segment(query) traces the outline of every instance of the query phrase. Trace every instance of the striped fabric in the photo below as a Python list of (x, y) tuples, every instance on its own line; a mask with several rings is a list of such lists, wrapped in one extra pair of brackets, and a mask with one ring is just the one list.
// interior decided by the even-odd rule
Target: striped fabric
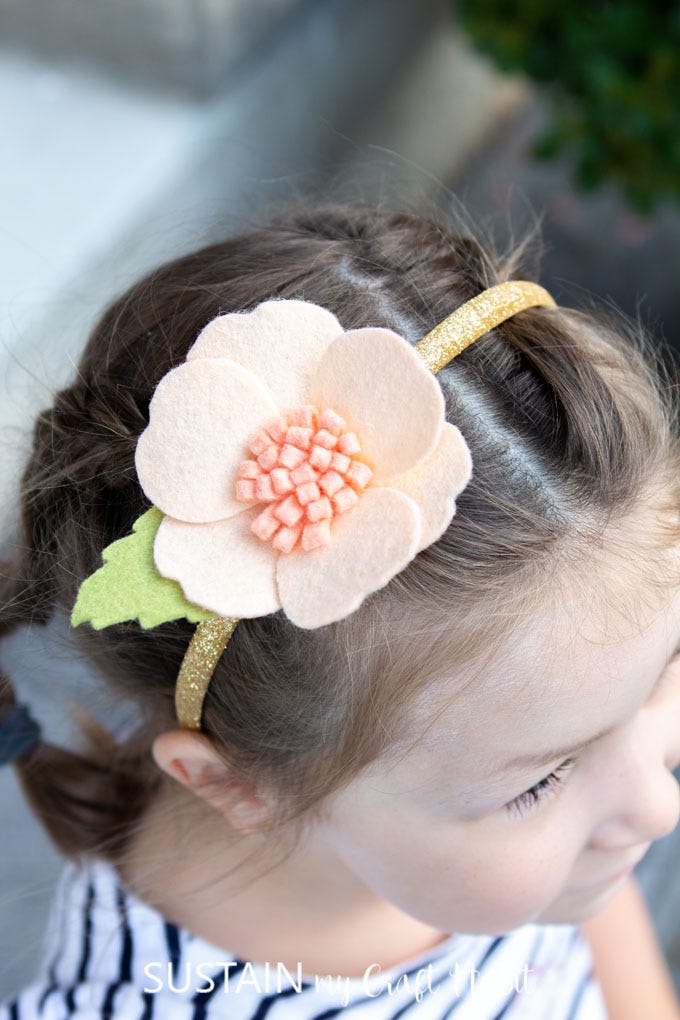
[(64, 868), (48, 922), (44, 962), (36, 980), (0, 1008), (0, 1020), (284, 1020), (328, 1020), (342, 1013), (342, 1020), (540, 1020), (607, 1020), (604, 1002), (593, 972), (589, 948), (579, 927), (564, 925), (525, 925), (504, 936), (454, 936), (398, 966), (383, 970), (373, 967), (362, 977), (303, 974), (272, 963), (249, 963), (168, 922), (157, 911), (131, 894), (112, 866), (96, 859), (81, 867), (69, 862)]

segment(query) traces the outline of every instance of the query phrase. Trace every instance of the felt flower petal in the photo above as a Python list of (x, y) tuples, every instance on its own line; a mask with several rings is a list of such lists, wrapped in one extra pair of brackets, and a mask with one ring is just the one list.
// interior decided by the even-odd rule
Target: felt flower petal
[(149, 500), (165, 514), (188, 522), (199, 523), (219, 520), (243, 511), (244, 505), (235, 499), (237, 470), (247, 452), (247, 443), (261, 426), (278, 413), (271, 395), (253, 374), (234, 362), (224, 359), (186, 363), (168, 373), (159, 384), (150, 405), (150, 423), (138, 441), (135, 460), (140, 483)]
[(384, 484), (391, 478), (409, 470), (434, 450), (439, 440), (444, 419), (444, 398), (438, 382), (408, 342), (390, 330), (381, 328), (365, 328), (347, 332), (329, 346), (319, 365), (315, 401), (318, 406), (330, 406), (345, 419), (358, 436), (361, 447), (361, 459), (366, 461), (374, 472), (374, 484)]
[(280, 608), (275, 579), (277, 553), (269, 543), (262, 542), (252, 534), (249, 527), (260, 508), (250, 508), (228, 519), (208, 524), (188, 524), (165, 517), (159, 526), (154, 545), (154, 559), (160, 574), (178, 582), (189, 601), (220, 616), (240, 618), (261, 616), (274, 612)]
[(422, 531), (418, 551), (424, 549), (442, 535), (455, 513), (456, 508), (455, 499), (466, 486), (471, 477), (472, 463), (470, 451), (459, 429), (445, 422), (438, 446), (426, 459), (409, 472), (389, 481), (389, 488), (400, 491), (411, 497), (420, 507), (422, 518)]
[(303, 628), (315, 628), (343, 618), (355, 610), (369, 594), (381, 588), (415, 556), (420, 536), (420, 512), (416, 504), (403, 493), (385, 488), (368, 488), (350, 511), (334, 520), (330, 545), (309, 551), (297, 550), (279, 557), (277, 568), (278, 591), (283, 609), (293, 624)]
[(299, 300), (267, 300), (249, 312), (230, 313), (215, 318), (205, 327), (188, 353), (187, 360), (228, 357), (250, 370), (270, 389), (279, 407), (283, 410), (310, 403), (311, 386), (319, 361), (329, 344), (344, 333), (337, 318), (329, 311), (315, 304)]

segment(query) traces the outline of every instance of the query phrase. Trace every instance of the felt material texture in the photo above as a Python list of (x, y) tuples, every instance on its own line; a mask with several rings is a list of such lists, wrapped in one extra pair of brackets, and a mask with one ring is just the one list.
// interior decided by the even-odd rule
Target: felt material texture
[(203, 329), (187, 356), (188, 361), (200, 358), (229, 358), (253, 372), (269, 390), (278, 406), (283, 410), (311, 402), (312, 385), (320, 359), (329, 344), (344, 332), (336, 317), (329, 311), (317, 305), (300, 300), (268, 300), (249, 312), (230, 313), (215, 318)]
[[(252, 523), (251, 531), (264, 541), (270, 541), (277, 550), (288, 553), (298, 546), (308, 550), (330, 544), (332, 518), (352, 508), (372, 477), (372, 469), (356, 458), (362, 449), (355, 434), (347, 431), (344, 419), (328, 407), (320, 416), (312, 405), (303, 405), (276, 420), (257, 433), (249, 448), (254, 460), (246, 457), (239, 467), (236, 485), (237, 497), (244, 502), (262, 501), (266, 505)], [(288, 451), (295, 454), (293, 462)]]
[(346, 333), (327, 349), (318, 368), (315, 397), (318, 406), (330, 406), (347, 420), (358, 436), (363, 458), (375, 472), (374, 484), (380, 484), (409, 470), (436, 448), (444, 420), (444, 397), (437, 381), (407, 342), (390, 330), (379, 328), (364, 328)]
[(277, 574), (279, 594), (286, 614), (293, 623), (302, 628), (314, 628), (344, 618), (359, 607), (367, 595), (381, 588), (414, 558), (421, 532), (420, 512), (416, 503), (403, 493), (385, 488), (368, 488), (350, 513), (341, 517), (334, 523), (332, 541), (328, 546), (307, 552), (295, 551), (278, 559)]
[(225, 520), (203, 525), (191, 525), (166, 517), (159, 528), (154, 546), (155, 563), (163, 575), (179, 581), (187, 598), (192, 601), (198, 600), (202, 606), (220, 616), (243, 618), (266, 615), (281, 608), (275, 580), (277, 556), (269, 545), (256, 538), (250, 530), (252, 519), (258, 513), (257, 509), (243, 511)]
[(268, 391), (253, 374), (234, 362), (224, 359), (196, 360), (172, 370), (160, 382), (150, 403), (150, 424), (138, 440), (135, 461), (140, 483), (149, 500), (166, 514), (190, 523), (210, 523), (242, 511), (243, 507), (236, 497), (234, 479), (243, 456), (243, 448), (261, 423), (277, 414), (276, 405)]
[(281, 609), (299, 626), (314, 629), (352, 613), (369, 594), (385, 585), (421, 549), (440, 536), (455, 512), (455, 498), (470, 478), (471, 455), (459, 430), (445, 423), (444, 399), (438, 383), (409, 344), (390, 329), (368, 328), (344, 333), (332, 313), (304, 301), (270, 300), (250, 312), (222, 315), (204, 327), (185, 362), (162, 379), (151, 402), (149, 426), (140, 438), (135, 461), (143, 491), (166, 516), (158, 528), (153, 553), (158, 572), (180, 585), (187, 600), (216, 615), (238, 618), (262, 616)]
[(74, 627), (88, 621), (97, 630), (113, 624), (136, 619), (145, 630), (182, 617), (196, 624), (211, 617), (211, 613), (187, 601), (179, 584), (160, 575), (154, 561), (153, 548), (154, 541), (163, 517), (157, 508), (152, 508), (134, 522), (132, 534), (116, 541), (103, 549), (104, 566), (92, 574), (81, 584), (71, 616), (71, 623)]
[(391, 480), (390, 487), (405, 493), (419, 505), (422, 518), (422, 532), (417, 551), (421, 551), (441, 536), (455, 514), (455, 498), (467, 485), (472, 475), (472, 460), (469, 450), (458, 428), (447, 422), (443, 428), (440, 440), (436, 450), (410, 472)]

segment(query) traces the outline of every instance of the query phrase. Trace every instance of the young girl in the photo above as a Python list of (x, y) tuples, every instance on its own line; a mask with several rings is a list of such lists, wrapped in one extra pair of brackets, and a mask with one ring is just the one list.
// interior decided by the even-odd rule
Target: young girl
[(75, 380), (39, 418), (24, 479), (17, 559), (6, 575), (2, 631), (72, 613), (77, 647), (135, 709), (136, 724), (122, 736), (85, 722), (82, 746), (68, 751), (43, 739), (7, 679), (2, 685), (2, 760), (13, 761), (31, 805), (68, 862), (53, 906), (40, 975), (0, 1010), (2, 1020), (245, 1018), (496, 1018), (662, 1020), (680, 1015), (676, 998), (631, 869), (678, 821), (678, 788), (671, 771), (680, 763), (680, 459), (673, 405), (648, 348), (620, 321), (562, 307), (526, 280), (521, 251), (498, 258), (465, 233), (408, 215), (326, 206), (282, 215), (269, 226), (189, 255), (151, 273), (109, 308), (89, 339)]

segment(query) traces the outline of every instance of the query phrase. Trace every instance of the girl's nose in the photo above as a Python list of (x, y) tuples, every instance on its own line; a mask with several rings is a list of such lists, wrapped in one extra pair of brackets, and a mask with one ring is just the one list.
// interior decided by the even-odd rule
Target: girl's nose
[(680, 819), (680, 787), (671, 772), (659, 770), (648, 782), (637, 782), (630, 785), (624, 804), (609, 814), (598, 826), (590, 842), (594, 848), (606, 850), (623, 849), (658, 840), (672, 832)]
[(680, 819), (680, 787), (671, 770), (677, 765), (680, 754), (676, 736), (671, 736), (666, 728), (639, 725), (634, 738), (631, 734), (627, 743), (623, 745), (616, 757), (618, 767), (612, 775), (603, 778), (604, 798), (601, 802), (604, 811), (590, 844), (601, 849), (623, 849), (660, 839), (674, 830)]
[(666, 669), (657, 688), (643, 710), (643, 714), (649, 717), (648, 722), (651, 728), (656, 727), (658, 736), (658, 746), (663, 752), (666, 767), (673, 772), (680, 764), (680, 655), (677, 655)]
[(610, 747), (602, 769), (594, 774), (593, 781), (598, 788), (598, 821), (590, 841), (591, 845), (603, 849), (626, 849), (663, 838), (675, 829), (680, 819), (680, 787), (673, 773), (680, 763), (680, 654), (668, 666), (648, 699), (625, 729), (619, 733), (614, 747)]

